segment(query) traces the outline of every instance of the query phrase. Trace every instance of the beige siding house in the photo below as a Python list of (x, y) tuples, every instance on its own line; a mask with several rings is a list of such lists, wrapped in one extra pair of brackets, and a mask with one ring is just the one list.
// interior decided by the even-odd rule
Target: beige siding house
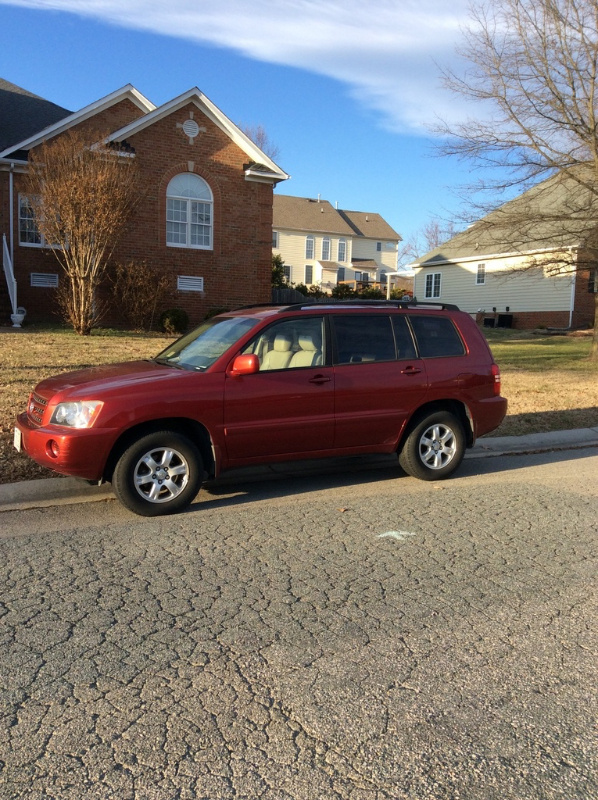
[(596, 290), (596, 270), (586, 245), (594, 229), (593, 223), (588, 225), (584, 198), (579, 196), (579, 185), (558, 177), (544, 182), (489, 215), (408, 266), (414, 270), (414, 293), (418, 300), (453, 303), (478, 318), (481, 324), (523, 328), (541, 326), (566, 328), (592, 326), (594, 317), (594, 294)]
[(324, 291), (329, 291), (340, 282), (357, 284), (386, 284), (386, 274), (397, 271), (398, 245), (401, 238), (379, 214), (341, 210), (333, 207), (328, 201), (274, 194), (273, 211), (273, 253), (282, 257), (289, 282), (320, 286)]

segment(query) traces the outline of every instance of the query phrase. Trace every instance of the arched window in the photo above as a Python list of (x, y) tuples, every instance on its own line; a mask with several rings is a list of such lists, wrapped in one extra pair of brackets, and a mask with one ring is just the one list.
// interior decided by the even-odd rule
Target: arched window
[(166, 241), (169, 246), (184, 247), (203, 249), (212, 249), (213, 244), (213, 197), (209, 186), (203, 179), (192, 173), (182, 173), (174, 177), (168, 184), (167, 191), (166, 226), (167, 226)]

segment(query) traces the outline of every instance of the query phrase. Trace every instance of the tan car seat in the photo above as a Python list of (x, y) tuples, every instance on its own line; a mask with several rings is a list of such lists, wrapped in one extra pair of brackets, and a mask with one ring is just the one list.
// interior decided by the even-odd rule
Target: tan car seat
[(292, 356), (291, 348), (292, 344), (291, 338), (282, 334), (277, 334), (274, 339), (273, 348), (265, 356), (261, 366), (259, 370), (270, 370), (283, 369), (289, 366)]
[(322, 354), (320, 348), (319, 338), (312, 334), (299, 334), (298, 341), (300, 350), (294, 354), (291, 360), (290, 368), (317, 366), (322, 364)]

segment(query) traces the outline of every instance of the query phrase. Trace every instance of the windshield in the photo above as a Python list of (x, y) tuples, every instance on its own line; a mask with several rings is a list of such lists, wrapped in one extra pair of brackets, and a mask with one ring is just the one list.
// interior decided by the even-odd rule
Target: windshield
[(191, 369), (205, 370), (240, 339), (240, 338), (258, 323), (255, 319), (238, 317), (216, 318), (205, 322), (197, 328), (174, 343), (159, 354), (154, 360), (159, 363)]

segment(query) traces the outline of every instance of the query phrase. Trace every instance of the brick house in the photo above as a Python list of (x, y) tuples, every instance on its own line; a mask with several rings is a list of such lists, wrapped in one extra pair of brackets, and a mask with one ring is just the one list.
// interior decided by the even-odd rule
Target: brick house
[(414, 293), (418, 299), (454, 303), (477, 318), (483, 325), (527, 329), (536, 327), (577, 328), (593, 326), (598, 278), (595, 250), (591, 251), (587, 245), (596, 235), (594, 197), (571, 178), (558, 175), (541, 183), (494, 211), (407, 267), (414, 270)]
[[(30, 151), (76, 125), (110, 132), (107, 139), (137, 159), (145, 194), (118, 246), (114, 261), (140, 260), (157, 267), (171, 278), (167, 306), (185, 308), (193, 324), (199, 322), (210, 309), (270, 300), (273, 187), (289, 177), (208, 99), (196, 87), (157, 108), (130, 84), (74, 113), (0, 80), (0, 231), (7, 241), (3, 261), (11, 261), (17, 286), (18, 305), (26, 308), (29, 321), (53, 317), (55, 288), (61, 279), (61, 269), (51, 249), (44, 244), (36, 230), (22, 189)], [(11, 310), (7, 282), (0, 280), (0, 324), (8, 319)]]

